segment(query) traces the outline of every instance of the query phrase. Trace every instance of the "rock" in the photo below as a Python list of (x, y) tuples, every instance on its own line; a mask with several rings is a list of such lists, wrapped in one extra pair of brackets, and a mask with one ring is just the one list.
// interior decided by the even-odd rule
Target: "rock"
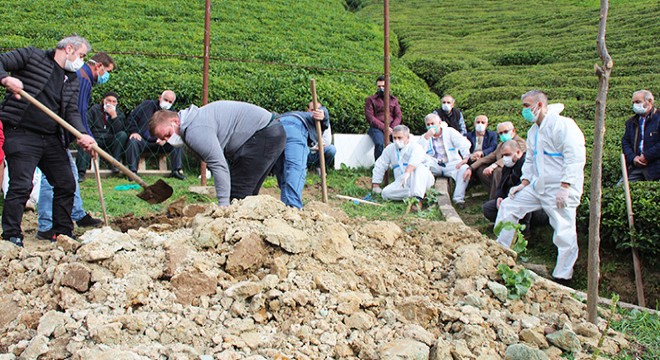
[(397, 308), (399, 311), (407, 320), (415, 322), (423, 327), (428, 325), (433, 320), (437, 319), (438, 315), (438, 311), (434, 304), (428, 298), (415, 296), (404, 299), (401, 304), (398, 304)]
[(429, 346), (433, 346), (437, 341), (435, 336), (431, 333), (425, 330), (424, 328), (417, 324), (410, 324), (404, 326), (399, 332), (400, 337), (405, 338), (411, 339), (422, 342)]
[(100, 343), (107, 344), (118, 344), (120, 340), (121, 335), (122, 325), (120, 322), (111, 322), (113, 323), (102, 324), (95, 326), (90, 327), (88, 323), (89, 332), (90, 336), (96, 341)]
[(546, 335), (546, 339), (553, 345), (563, 350), (571, 352), (578, 352), (582, 351), (582, 347), (580, 342), (576, 334), (569, 330), (560, 330), (553, 333)]
[(356, 293), (350, 292), (344, 292), (346, 293), (341, 293), (337, 296), (338, 300), (337, 312), (341, 314), (345, 314), (350, 315), (358, 311), (360, 307), (362, 300)]
[(231, 275), (238, 275), (250, 269), (257, 269), (262, 267), (266, 262), (269, 254), (268, 247), (261, 237), (256, 234), (252, 233), (243, 238), (234, 246), (234, 250), (228, 255), (225, 268)]
[(32, 338), (28, 346), (21, 355), (21, 359), (38, 359), (40, 355), (45, 354), (48, 350), (48, 343), (49, 341), (47, 337), (39, 335), (35, 336), (37, 337)]
[(380, 354), (380, 358), (384, 360), (412, 359), (419, 360), (427, 360), (429, 357), (430, 348), (425, 344), (411, 339), (399, 339), (382, 345), (379, 352)]
[(165, 265), (163, 271), (163, 276), (167, 278), (171, 278), (180, 271), (178, 270), (184, 265), (190, 254), (193, 249), (187, 244), (180, 242), (173, 242), (171, 243), (166, 243), (165, 248)]
[(586, 337), (593, 338), (600, 337), (600, 332), (598, 328), (595, 324), (588, 322), (582, 322), (575, 326), (575, 333)]
[(52, 310), (42, 316), (39, 322), (37, 329), (37, 333), (42, 336), (50, 337), (56, 329), (56, 328), (64, 326), (67, 317), (64, 313)]
[(343, 321), (349, 328), (354, 329), (361, 330), (365, 331), (370, 329), (374, 324), (375, 322), (372, 315), (366, 313), (362, 311), (359, 311), (352, 314)]
[(514, 344), (508, 346), (506, 350), (505, 356), (505, 360), (549, 360), (547, 355), (543, 351), (536, 349), (531, 348), (523, 344)]
[(456, 251), (459, 257), (455, 261), (454, 265), (457, 278), (466, 278), (477, 274), (479, 270), (481, 261), (481, 252), (478, 244), (470, 244), (459, 247)]
[(279, 217), (288, 210), (285, 204), (271, 196), (249, 196), (244, 199), (232, 205), (234, 211), (233, 216), (238, 219), (242, 219), (261, 220)]
[(463, 360), (474, 359), (473, 352), (469, 349), (465, 340), (461, 339), (452, 341), (451, 354), (454, 359), (459, 360)]
[(313, 256), (323, 263), (328, 264), (335, 263), (342, 258), (347, 258), (353, 255), (354, 250), (353, 245), (350, 240), (348, 234), (341, 224), (337, 223), (328, 226), (320, 232), (320, 237), (313, 251)]
[(90, 269), (83, 265), (78, 263), (71, 263), (73, 264), (68, 264), (63, 273), (60, 283), (63, 286), (67, 286), (76, 290), (79, 292), (84, 292), (88, 290), (90, 285), (91, 273)]
[(392, 222), (384, 221), (376, 221), (364, 224), (358, 228), (358, 231), (365, 236), (369, 237), (376, 240), (384, 247), (392, 247), (396, 240), (400, 238), (403, 232), (399, 226)]
[(122, 249), (133, 249), (134, 247), (131, 241), (131, 237), (127, 234), (115, 231), (106, 226), (105, 228), (90, 230), (81, 236), (82, 244), (76, 252), (82, 261), (95, 262), (112, 258), (116, 252)]
[(201, 296), (210, 295), (214, 295), (216, 292), (217, 283), (216, 279), (211, 277), (200, 271), (196, 270), (189, 270), (175, 275), (170, 281), (178, 302), (185, 305), (196, 304)]
[(451, 353), (451, 343), (448, 342), (441, 338), (438, 338), (435, 343), (432, 347), (430, 351), (429, 360), (453, 360)]
[[(227, 230), (227, 219), (221, 218), (216, 218), (209, 222), (206, 219), (195, 222), (196, 227), (193, 228), (193, 240), (192, 244), (201, 249), (215, 248), (224, 241), (225, 233)], [(201, 217), (197, 216), (196, 220)]]
[(148, 360), (148, 358), (139, 355), (131, 351), (110, 348), (98, 346), (92, 349), (85, 349), (79, 352), (74, 355), (73, 360), (85, 360), (89, 359), (100, 360)]
[(309, 237), (306, 233), (291, 226), (286, 221), (276, 218), (269, 218), (264, 221), (265, 228), (264, 233), (266, 242), (279, 246), (286, 251), (290, 253), (296, 254), (307, 251), (311, 248), (311, 242)]
[(81, 245), (79, 242), (67, 236), (58, 236), (57, 239), (57, 246), (66, 252), (74, 253), (78, 250)]
[(233, 285), (225, 291), (225, 295), (231, 298), (236, 299), (245, 299), (254, 296), (262, 291), (262, 285), (259, 283), (247, 281), (243, 281)]
[(508, 298), (508, 289), (503, 285), (493, 281), (488, 281), (487, 285), (488, 287), (496, 298), (502, 302), (506, 302)]
[(314, 277), (314, 281), (316, 286), (320, 291), (325, 293), (332, 292), (334, 293), (340, 290), (344, 285), (342, 280), (336, 274), (329, 272), (321, 272)]
[(525, 342), (531, 345), (533, 345), (541, 349), (545, 349), (549, 346), (547, 341), (543, 334), (529, 329), (523, 329), (520, 333), (520, 338)]
[[(21, 311), (21, 309), (15, 301), (13, 300), (11, 295), (8, 295), (0, 298), (0, 328), (5, 328), (6, 326), (17, 318)], [(9, 244), (12, 247), (17, 248), (16, 246), (6, 241), (0, 241), (0, 244), (5, 243)], [(7, 256), (4, 253), (3, 256)]]

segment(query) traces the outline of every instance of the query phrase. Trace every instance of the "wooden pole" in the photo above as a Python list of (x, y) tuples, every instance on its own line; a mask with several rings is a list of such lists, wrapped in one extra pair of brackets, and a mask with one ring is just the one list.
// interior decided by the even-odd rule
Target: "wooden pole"
[[(324, 203), (328, 203), (325, 162), (324, 149), (322, 135), (321, 120), (316, 120), (315, 123), (317, 133), (318, 141), (318, 149), (320, 162), (321, 176), (322, 196), (322, 200)], [(315, 112), (318, 108), (318, 105), (315, 79), (311, 79), (311, 88), (313, 105), (313, 109)]]
[[(210, 48), (210, 26), (211, 4), (211, 0), (205, 0), (205, 15), (204, 38), (204, 52), (203, 75), (202, 104), (202, 105), (206, 105), (208, 102), (208, 94), (209, 72)], [(200, 165), (201, 181), (201, 186), (206, 186), (207, 184), (206, 174), (207, 170), (206, 164), (203, 160)]]
[[(391, 120), (390, 109), (390, 39), (389, 16), (389, 0), (384, 0), (384, 75), (385, 79), (384, 100), (384, 127), (383, 131), (384, 135), (384, 147), (388, 146), (390, 142), (390, 124)], [(384, 185), (389, 184), (389, 178), (387, 170), (384, 177)]]
[(605, 117), (607, 96), (611, 71), (614, 63), (607, 50), (605, 39), (609, 0), (601, 0), (600, 19), (597, 40), (598, 52), (604, 66), (594, 65), (599, 81), (596, 105), (594, 140), (592, 158), (590, 205), (588, 260), (588, 274), (587, 309), (589, 322), (596, 324), (598, 319), (597, 306), (599, 291), (599, 275), (600, 258), (599, 254), (600, 242), (599, 230), (601, 217), (602, 183), (602, 158), (605, 127)]
[(102, 210), (104, 225), (108, 227), (108, 221), (106, 208), (104, 200), (102, 185), (100, 176), (99, 165), (99, 159), (97, 155), (96, 157), (92, 158), (92, 164), (94, 169), (99, 195), (100, 202)]
[(638, 305), (645, 308), (645, 300), (642, 276), (642, 267), (638, 251), (635, 245), (635, 234), (634, 219), (628, 177), (625, 155), (622, 152), (621, 157), (621, 162), (626, 205), (631, 239), (631, 243), (636, 289), (638, 301)]

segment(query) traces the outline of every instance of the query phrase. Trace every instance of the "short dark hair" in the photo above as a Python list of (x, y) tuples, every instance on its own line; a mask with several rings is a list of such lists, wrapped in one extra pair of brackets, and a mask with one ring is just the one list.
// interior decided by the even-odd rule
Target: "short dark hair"
[(107, 67), (111, 65), (113, 66), (113, 70), (114, 70), (118, 69), (113, 59), (107, 53), (100, 51), (93, 56), (91, 58), (88, 62), (96, 63), (100, 63), (104, 65), (103, 66)]
[(162, 124), (167, 123), (172, 119), (178, 117), (178, 113), (173, 111), (167, 110), (159, 110), (154, 113), (150, 119), (149, 124), (149, 132), (154, 135), (156, 127)]
[(116, 98), (117, 99), (119, 99), (118, 95), (114, 92), (113, 91), (109, 91), (103, 94), (103, 99), (104, 99), (109, 96), (112, 96)]
[(385, 81), (385, 77), (386, 76), (382, 75), (378, 77), (376, 81), (377, 82), (381, 81)]

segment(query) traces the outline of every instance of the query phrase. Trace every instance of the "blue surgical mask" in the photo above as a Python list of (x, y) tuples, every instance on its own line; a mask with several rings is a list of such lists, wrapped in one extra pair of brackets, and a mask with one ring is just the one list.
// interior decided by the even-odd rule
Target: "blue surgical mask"
[(427, 126), (426, 129), (429, 130), (432, 128), (434, 128), (436, 133), (440, 132), (439, 131), (439, 127), (437, 125), (433, 125), (431, 126)]
[(531, 108), (523, 108), (522, 111), (522, 115), (525, 120), (529, 122), (535, 122), (538, 118), (538, 114), (534, 115), (534, 114)]
[(499, 135), (501, 142), (505, 142), (511, 140), (512, 140), (512, 135), (509, 133), (503, 133)]
[(102, 85), (108, 82), (110, 77), (110, 73), (107, 71), (105, 71), (103, 75), (97, 77), (97, 84)]

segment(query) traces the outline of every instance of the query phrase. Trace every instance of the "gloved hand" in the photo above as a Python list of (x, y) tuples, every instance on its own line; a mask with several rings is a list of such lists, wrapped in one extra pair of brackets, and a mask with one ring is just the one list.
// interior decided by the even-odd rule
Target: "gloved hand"
[(569, 188), (560, 187), (556, 194), (556, 204), (557, 208), (564, 208), (567, 206), (567, 202), (569, 194)]
[(522, 190), (525, 186), (526, 185), (521, 184), (520, 185), (513, 187), (510, 190), (508, 196), (510, 199), (514, 199), (515, 198), (515, 194)]
[(407, 182), (410, 177), (411, 172), (407, 172), (403, 174), (401, 182), (402, 186), (402, 187), (406, 187)]
[(376, 194), (381, 194), (382, 192), (382, 190), (380, 186), (372, 186), (372, 192)]

